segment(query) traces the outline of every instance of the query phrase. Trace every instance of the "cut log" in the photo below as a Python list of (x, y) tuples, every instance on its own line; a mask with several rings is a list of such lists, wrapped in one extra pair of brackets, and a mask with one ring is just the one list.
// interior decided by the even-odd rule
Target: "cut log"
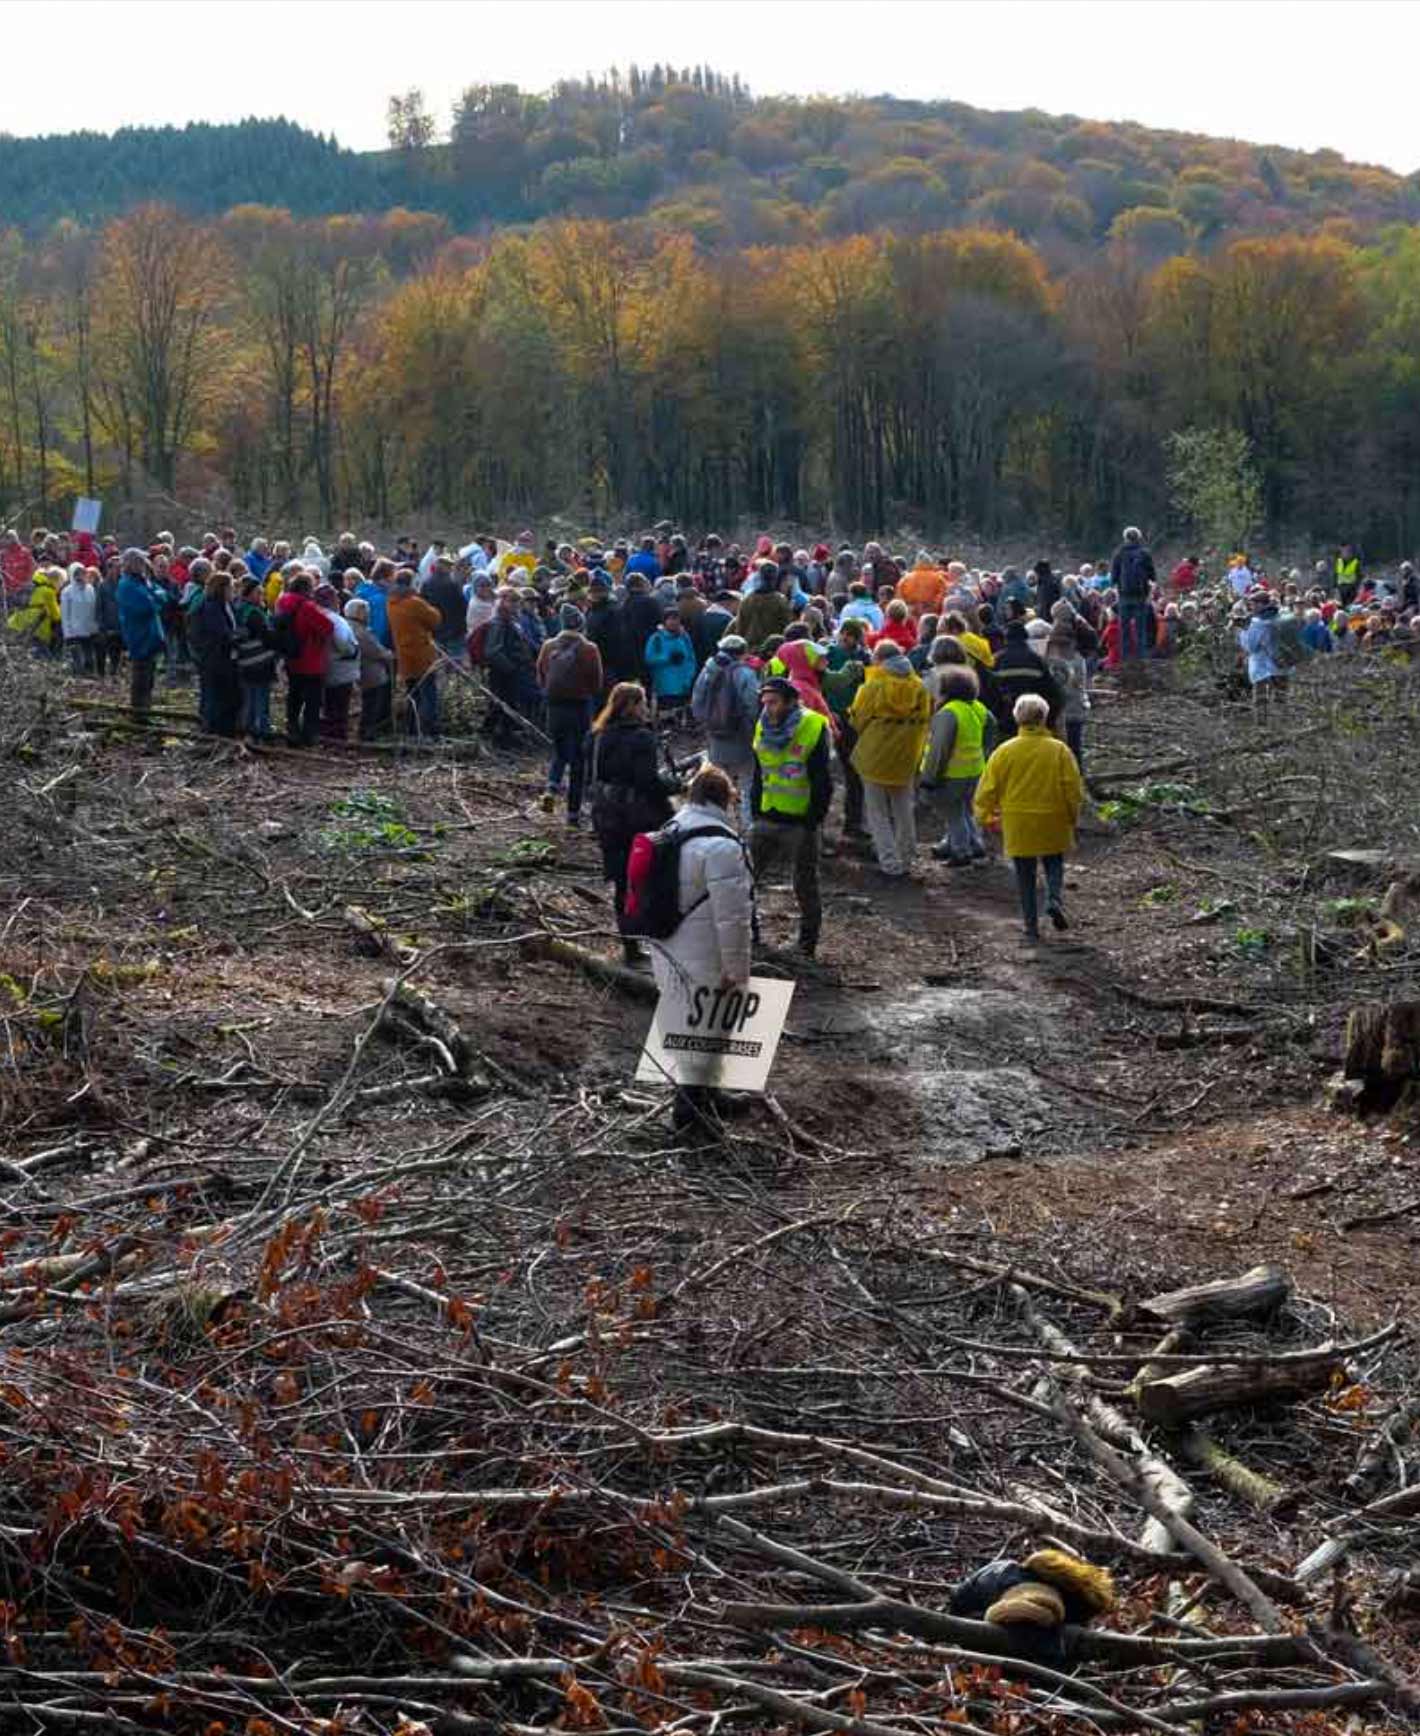
[(613, 962), (573, 943), (548, 935), (539, 936), (524, 943), (524, 951), (531, 956), (544, 957), (575, 966), (602, 984), (613, 986), (640, 1000), (654, 1002), (660, 997), (654, 978)]
[(1420, 1001), (1359, 1004), (1351, 1010), (1347, 1020), (1343, 1069), (1346, 1076), (1371, 1082), (1391, 1084), (1420, 1077)]
[(1360, 1455), (1355, 1469), (1343, 1485), (1349, 1494), (1366, 1501), (1373, 1496), (1382, 1479), (1399, 1454), (1399, 1450), (1420, 1420), (1420, 1397), (1411, 1397), (1393, 1408)]
[[(1106, 1440), (1129, 1452), (1134, 1472), (1160, 1504), (1185, 1519), (1193, 1510), (1194, 1492), (1166, 1460), (1150, 1450), (1131, 1421), (1121, 1411), (1084, 1386), (1081, 1399), (1090, 1425)], [(1079, 1356), (1078, 1350), (1053, 1322), (1038, 1312), (1024, 1290), (1013, 1283), (1011, 1297), (1045, 1348), (1054, 1354)], [(1157, 1553), (1166, 1553), (1172, 1548), (1173, 1534), (1154, 1512), (1143, 1529), (1141, 1544)], [(1051, 1372), (1066, 1375), (1083, 1384), (1090, 1371), (1084, 1363), (1073, 1363)]]
[(343, 919), (352, 932), (357, 953), (366, 957), (383, 957), (400, 966), (409, 964), (415, 955), (414, 949), (397, 943), (386, 923), (359, 906), (351, 905), (343, 909)]
[(1137, 1398), (1139, 1410), (1148, 1420), (1174, 1429), (1196, 1418), (1223, 1410), (1281, 1399), (1293, 1399), (1324, 1391), (1344, 1364), (1340, 1358), (1320, 1356), (1314, 1361), (1268, 1366), (1207, 1365), (1140, 1385)]
[(1209, 1473), (1216, 1482), (1260, 1513), (1274, 1512), (1287, 1501), (1289, 1492), (1284, 1486), (1257, 1472), (1228, 1452), (1209, 1435), (1190, 1425), (1178, 1437), (1179, 1450), (1190, 1462)]
[(1290, 1277), (1282, 1268), (1261, 1264), (1235, 1279), (1219, 1280), (1162, 1294), (1141, 1303), (1143, 1313), (1174, 1323), (1196, 1326), (1215, 1321), (1264, 1314), (1272, 1311), (1289, 1298), (1292, 1289)]

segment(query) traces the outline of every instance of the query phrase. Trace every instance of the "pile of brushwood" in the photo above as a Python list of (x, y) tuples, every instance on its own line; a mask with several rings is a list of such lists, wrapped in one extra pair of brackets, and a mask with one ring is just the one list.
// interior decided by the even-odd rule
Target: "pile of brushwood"
[[(512, 777), (432, 763), (358, 793), (315, 758), (295, 773), (231, 746), (122, 744), (88, 728), (19, 670), (0, 727), (13, 800), (0, 854), (0, 1208), (0, 1632), (10, 1713), (35, 1729), (308, 1732), (799, 1729), (913, 1736), (944, 1724), (977, 1731), (1404, 1727), (1416, 1718), (1417, 1355), (1403, 1321), (1348, 1322), (1274, 1266), (1200, 1276), (1087, 1227), (1000, 1236), (987, 1215), (943, 1206), (881, 1138), (834, 1140), (795, 1100), (771, 1101), (709, 1153), (669, 1145), (660, 1102), (596, 1059), (595, 1029), (641, 1021), (615, 974), (582, 968), (608, 925), (598, 889), (533, 869)], [(1047, 1547), (1110, 1572), (1114, 1597), (1092, 1619), (1043, 1628), (988, 1620), (959, 1590), (974, 1570)], [(561, 993), (563, 1065), (547, 1059), (538, 993)]]

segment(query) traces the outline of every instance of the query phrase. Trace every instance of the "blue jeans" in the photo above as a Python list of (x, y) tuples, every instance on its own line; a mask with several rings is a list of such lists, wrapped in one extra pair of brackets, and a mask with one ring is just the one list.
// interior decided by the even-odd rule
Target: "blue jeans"
[(946, 830), (942, 843), (946, 844), (951, 860), (962, 861), (985, 854), (985, 843), (974, 817), (973, 804), (979, 778), (948, 778), (944, 785), (946, 805)]
[(1146, 625), (1149, 608), (1147, 601), (1142, 599), (1121, 599), (1118, 606), (1120, 630), (1120, 653), (1122, 661), (1145, 657), (1148, 648)]
[(1037, 863), (1043, 866), (1046, 885), (1047, 909), (1059, 906), (1063, 895), (1063, 855), (1056, 854), (1042, 857), (1012, 857), (1024, 925), (1028, 936), (1037, 936), (1039, 927), (1038, 918)]
[(413, 714), (411, 721), (416, 725), (416, 734), (435, 740), (440, 734), (438, 686), (436, 670), (430, 669), (426, 674), (415, 681), (406, 684), (406, 698)]
[(548, 729), (553, 745), (548, 774), (548, 790), (560, 794), (564, 776), (570, 773), (568, 789), (568, 815), (577, 815), (581, 810), (585, 770), (584, 747), (592, 717), (592, 702), (588, 700), (549, 700), (547, 704)]
[(270, 703), (271, 683), (243, 683), (242, 688), (242, 709), (241, 726), (250, 738), (263, 738), (271, 735)]

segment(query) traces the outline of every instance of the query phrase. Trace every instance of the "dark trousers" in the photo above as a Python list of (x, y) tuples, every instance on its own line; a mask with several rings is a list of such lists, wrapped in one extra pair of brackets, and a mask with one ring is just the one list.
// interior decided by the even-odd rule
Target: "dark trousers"
[(549, 700), (547, 706), (548, 729), (553, 745), (548, 774), (549, 791), (560, 791), (564, 775), (568, 776), (568, 811), (570, 815), (579, 815), (582, 803), (585, 772), (585, 745), (592, 718), (592, 702), (588, 700)]
[(201, 666), (202, 716), (206, 728), (213, 733), (227, 736), (236, 735), (241, 701), (241, 691), (237, 669), (230, 659), (214, 659)]
[(122, 655), (122, 637), (116, 633), (102, 633), (95, 642), (96, 650), (97, 670), (100, 676), (117, 675)]
[(862, 781), (851, 763), (851, 756), (858, 739), (857, 734), (845, 720), (840, 720), (841, 730), (837, 745), (837, 753), (844, 780), (844, 830), (860, 832), (864, 830), (864, 795)]
[(362, 688), (359, 727), (359, 739), (365, 742), (388, 734), (392, 712), (391, 683), (387, 681), (377, 687)]
[(132, 660), (130, 666), (130, 707), (136, 715), (146, 716), (151, 707), (156, 669), (156, 656)]
[(1118, 606), (1120, 633), (1120, 653), (1122, 661), (1144, 658), (1148, 653), (1147, 622), (1149, 607), (1147, 601), (1138, 599), (1121, 599)]
[(90, 637), (78, 638), (71, 637), (64, 641), (65, 650), (68, 656), (72, 673), (78, 676), (88, 675), (94, 672), (96, 640)]
[(1085, 721), (1081, 719), (1066, 719), (1065, 730), (1066, 741), (1077, 763), (1079, 769), (1083, 776), (1084, 768), (1083, 750)]
[(288, 743), (293, 747), (310, 746), (315, 743), (318, 734), (324, 679), (319, 675), (306, 675), (288, 671), (288, 685), (286, 710)]
[(438, 680), (436, 669), (432, 668), (422, 676), (405, 684), (405, 720), (408, 733), (427, 739), (437, 739), (440, 733)]
[(324, 688), (320, 732), (322, 738), (343, 742), (348, 739), (349, 717), (354, 689), (352, 684), (347, 683), (339, 685), (329, 685)]
[(819, 877), (820, 833), (818, 826), (796, 825), (763, 816), (754, 822), (750, 835), (750, 854), (756, 884), (760, 883), (775, 864), (787, 857), (792, 863), (792, 884), (800, 918), (799, 944), (804, 950), (811, 951), (816, 947), (822, 928), (822, 908)]
[(1047, 909), (1060, 906), (1063, 894), (1063, 855), (1056, 854), (1042, 857), (1016, 857), (1012, 859), (1025, 929), (1028, 935), (1035, 936), (1039, 931), (1039, 920), (1037, 877), (1038, 864), (1043, 868), (1046, 886)]

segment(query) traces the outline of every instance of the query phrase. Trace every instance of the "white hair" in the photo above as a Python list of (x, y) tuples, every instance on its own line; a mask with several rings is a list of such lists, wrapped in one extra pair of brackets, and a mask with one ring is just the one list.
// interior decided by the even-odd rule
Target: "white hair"
[(1012, 713), (1014, 719), (1018, 726), (1028, 726), (1046, 723), (1049, 715), (1049, 707), (1047, 701), (1038, 694), (1028, 693), (1020, 696), (1015, 702)]

